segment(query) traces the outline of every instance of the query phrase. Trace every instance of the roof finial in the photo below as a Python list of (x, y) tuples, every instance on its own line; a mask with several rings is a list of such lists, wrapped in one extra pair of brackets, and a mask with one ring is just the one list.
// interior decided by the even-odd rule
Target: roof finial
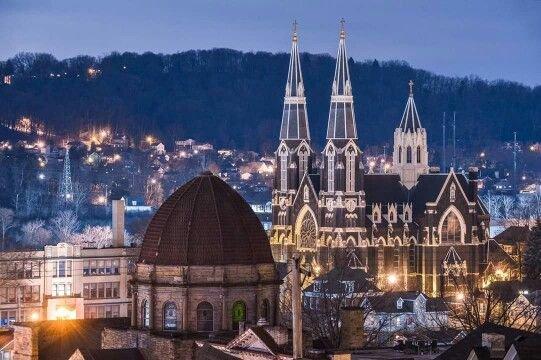
[(340, 21), (341, 27), (340, 33), (340, 37), (341, 39), (345, 38), (345, 21), (343, 17)]
[(414, 83), (411, 79), (408, 83), (409, 87), (409, 96), (413, 96), (413, 89)]
[(293, 23), (293, 29), (292, 40), (296, 42), (297, 40), (297, 28), (298, 24), (296, 20), (296, 18)]

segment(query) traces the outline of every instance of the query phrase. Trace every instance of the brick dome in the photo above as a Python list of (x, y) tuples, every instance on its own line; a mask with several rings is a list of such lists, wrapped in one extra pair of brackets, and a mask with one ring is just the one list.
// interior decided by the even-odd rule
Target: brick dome
[(245, 265), (274, 263), (267, 236), (259, 220), (250, 207), (239, 194), (223, 181), (209, 172), (204, 172), (175, 191), (162, 205), (153, 217), (147, 229), (141, 249), (139, 262), (149, 264), (178, 266), (201, 265), (230, 265), (234, 264)]

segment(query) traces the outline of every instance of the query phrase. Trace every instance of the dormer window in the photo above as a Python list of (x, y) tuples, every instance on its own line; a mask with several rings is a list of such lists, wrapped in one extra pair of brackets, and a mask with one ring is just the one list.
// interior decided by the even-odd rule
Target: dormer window
[(378, 205), (374, 204), (373, 207), (373, 215), (372, 213), (373, 221), (374, 223), (378, 223), (381, 222), (381, 214), (380, 209)]
[(455, 202), (456, 198), (456, 186), (453, 182), (450, 188), (450, 202)]
[(403, 299), (399, 298), (397, 301), (396, 305), (397, 307), (397, 309), (402, 309), (403, 307)]
[(309, 202), (309, 190), (307, 185), (305, 185), (303, 191), (303, 198), (304, 202)]

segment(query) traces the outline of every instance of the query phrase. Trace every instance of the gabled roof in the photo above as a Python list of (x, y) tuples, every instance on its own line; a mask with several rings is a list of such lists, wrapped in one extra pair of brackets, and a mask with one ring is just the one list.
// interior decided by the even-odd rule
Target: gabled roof
[(204, 345), (200, 347), (195, 350), (195, 360), (235, 360), (241, 358), (236, 357), (221, 350), (216, 348), (208, 343), (204, 343)]
[[(369, 305), (367, 305), (377, 313), (409, 313), (413, 312), (413, 302), (420, 296), (427, 298), (426, 296), (419, 292), (413, 291), (397, 291), (393, 292), (387, 292), (385, 293), (367, 297), (366, 300)], [(401, 308), (397, 308), (397, 301), (400, 299), (404, 300)]]
[(272, 337), (264, 328), (259, 326), (255, 326), (250, 328), (227, 344), (227, 349), (239, 349), (250, 350), (254, 351), (254, 348), (267, 352), (273, 355), (279, 354), (281, 349), (279, 345), (275, 341)]
[(384, 204), (391, 203), (399, 203), (406, 202), (408, 197), (407, 194), (407, 190), (400, 182), (400, 176), (397, 174), (366, 174), (364, 177), (364, 185), (366, 196), (366, 204), (370, 205), (374, 203), (380, 203)]
[(124, 360), (128, 359), (133, 360), (145, 360), (139, 349), (133, 348), (128, 349), (78, 349), (75, 351), (79, 353), (83, 360)]
[(500, 244), (499, 244), (493, 239), (489, 239), (486, 244), (487, 248), (487, 259), (488, 263), (496, 264), (502, 262), (506, 263), (513, 267), (518, 266), (517, 262), (502, 248)]
[(525, 242), (528, 238), (531, 231), (528, 226), (510, 226), (502, 232), (494, 237), (494, 240), (498, 243), (502, 245), (516, 245), (520, 242)]
[(525, 338), (532, 338), (539, 343), (541, 340), (541, 335), (517, 329), (494, 324), (492, 323), (486, 323), (475, 330), (466, 335), (463, 339), (452, 346), (437, 357), (435, 358), (438, 360), (463, 360), (468, 358), (468, 356), (473, 349), (481, 347), (482, 343), (482, 333), (493, 333), (500, 334), (505, 336), (505, 349), (508, 350), (512, 343), (516, 341), (519, 336)]
[(371, 291), (378, 292), (379, 290), (375, 285), (372, 279), (363, 269), (345, 266), (343, 267), (335, 267), (330, 271), (314, 279), (314, 282), (303, 291), (308, 292), (315, 292), (315, 282), (321, 282), (321, 289), (319, 292), (330, 294), (336, 294), (344, 291), (341, 281), (351, 281), (355, 282), (355, 292), (366, 292)]

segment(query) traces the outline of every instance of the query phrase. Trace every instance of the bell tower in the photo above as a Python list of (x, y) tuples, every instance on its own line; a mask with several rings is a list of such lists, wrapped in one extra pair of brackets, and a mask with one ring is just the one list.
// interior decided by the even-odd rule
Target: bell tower
[(413, 80), (408, 82), (409, 88), (409, 96), (406, 105), (399, 127), (395, 129), (394, 136), (393, 159), (393, 171), (399, 174), (402, 183), (406, 188), (411, 189), (416, 183), (419, 175), (428, 173), (429, 168), (428, 163), (427, 135), (426, 130), (422, 127), (415, 103), (413, 93)]

